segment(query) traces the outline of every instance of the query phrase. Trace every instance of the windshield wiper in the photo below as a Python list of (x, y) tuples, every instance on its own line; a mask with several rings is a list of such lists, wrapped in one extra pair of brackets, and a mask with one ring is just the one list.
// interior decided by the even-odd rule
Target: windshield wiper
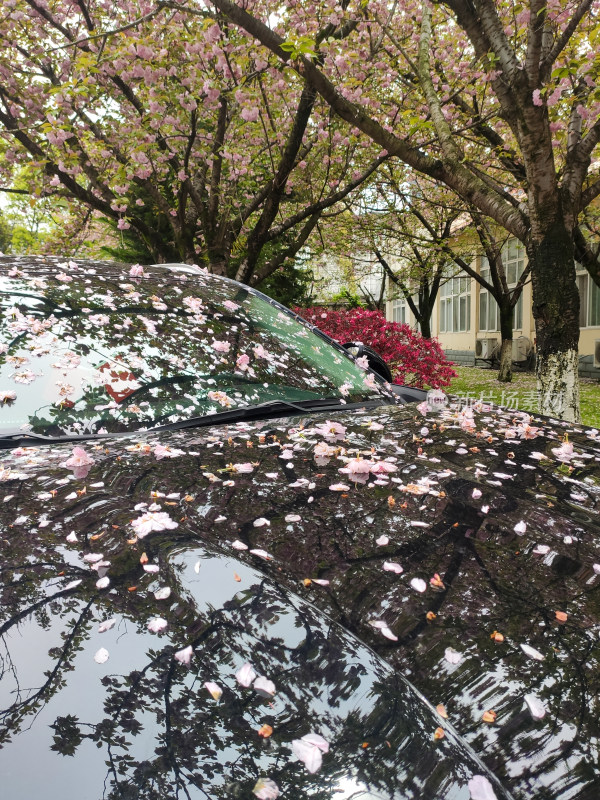
[(382, 400), (378, 398), (352, 403), (343, 403), (336, 398), (325, 398), (317, 400), (303, 400), (296, 402), (285, 400), (275, 400), (256, 405), (242, 407), (214, 414), (193, 417), (157, 427), (151, 430), (155, 431), (168, 430), (168, 431), (199, 427), (214, 424), (231, 423), (252, 419), (267, 419), (271, 417), (297, 415), (303, 413), (315, 411), (323, 412), (370, 407), (381, 405)]
[(213, 414), (194, 417), (140, 430), (100, 433), (67, 434), (51, 436), (25, 431), (11, 431), (0, 435), (0, 449), (4, 448), (8, 449), (19, 446), (33, 446), (41, 444), (47, 445), (69, 443), (76, 443), (88, 440), (101, 440), (109, 438), (120, 438), (164, 431), (182, 430), (213, 425), (232, 423), (253, 419), (266, 419), (274, 417), (297, 415), (315, 411), (322, 412), (370, 408), (381, 405), (382, 399), (378, 398), (352, 403), (343, 403), (335, 397), (315, 400), (302, 400), (295, 403), (287, 400), (275, 400), (256, 405), (242, 407)]

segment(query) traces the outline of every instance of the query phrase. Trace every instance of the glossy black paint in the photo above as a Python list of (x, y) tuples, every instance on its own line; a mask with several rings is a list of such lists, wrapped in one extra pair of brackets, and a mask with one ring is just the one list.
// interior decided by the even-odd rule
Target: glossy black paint
[[(600, 528), (598, 524), (600, 452), (594, 431), (544, 420), (528, 420), (504, 410), (431, 409), (383, 404), (377, 408), (259, 421), (187, 431), (143, 433), (83, 445), (92, 463), (79, 469), (67, 466), (73, 444), (24, 448), (2, 452), (0, 483), (2, 654), (0, 759), (4, 797), (142, 798), (185, 797), (248, 798), (259, 775), (272, 776), (285, 797), (469, 798), (468, 782), (472, 775), (487, 775), (497, 797), (592, 800), (600, 794), (598, 699), (600, 692)], [(312, 776), (291, 755), (290, 742), (312, 730), (331, 742), (321, 770)], [(245, 660), (277, 684), (273, 705), (236, 683), (234, 674)], [(164, 513), (175, 527), (146, 533), (131, 523), (148, 513)], [(343, 472), (356, 456), (390, 470), (370, 472), (366, 481)], [(544, 703), (545, 717), (535, 720), (524, 701), (527, 694)], [(146, 623), (157, 615), (169, 622), (165, 633), (149, 634)], [(188, 668), (174, 659), (174, 653), (191, 644), (195, 653)], [(219, 704), (204, 689), (204, 681), (217, 681), (224, 690)], [(329, 419), (345, 429), (327, 438), (321, 425)], [(97, 571), (83, 558), (92, 552), (108, 563)], [(270, 739), (260, 739), (255, 730), (266, 722), (275, 729)], [(115, 617), (115, 628), (99, 634), (98, 622)], [(371, 622), (384, 622), (396, 640), (387, 639)], [(105, 646), (109, 660), (97, 665), (93, 655)], [(462, 655), (455, 665), (446, 658), (447, 647)], [(488, 709), (498, 713), (493, 725), (481, 721)], [(145, 572), (139, 558), (159, 567), (158, 573)], [(447, 721), (433, 710), (441, 702), (449, 712)], [(172, 593), (162, 601), (153, 593), (164, 586)], [(332, 450), (325, 456), (314, 449), (325, 441)], [(403, 566), (401, 574), (383, 568), (389, 562)], [(95, 585), (104, 574), (111, 582), (104, 590)], [(446, 737), (433, 739), (439, 725)]]

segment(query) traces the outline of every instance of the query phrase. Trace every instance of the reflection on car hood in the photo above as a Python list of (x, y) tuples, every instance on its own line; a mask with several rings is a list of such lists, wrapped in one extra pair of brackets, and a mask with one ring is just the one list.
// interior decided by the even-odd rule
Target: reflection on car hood
[[(257, 777), (269, 774), (291, 798), (357, 788), (369, 797), (467, 797), (470, 775), (488, 776), (498, 798), (506, 791), (523, 798), (593, 798), (599, 792), (598, 737), (600, 566), (598, 511), (599, 450), (594, 432), (490, 410), (434, 411), (424, 406), (339, 414), (329, 423), (322, 415), (107, 441), (93, 447), (20, 448), (8, 453), (1, 468), (2, 584), (5, 725), (22, 731), (0, 758), (3, 764), (24, 741), (37, 760), (50, 740), (58, 754), (91, 754), (99, 744), (108, 797), (158, 797), (180, 782), (193, 796), (248, 797)], [(335, 743), (313, 777), (291, 759), (290, 742), (312, 731)], [(247, 660), (278, 685), (272, 708), (235, 682), (235, 671)], [(173, 651), (191, 644), (195, 653), (188, 669), (173, 660)], [(203, 684), (213, 679), (225, 689), (217, 711)], [(146, 633), (148, 620), (159, 615), (169, 623), (164, 635)], [(253, 731), (265, 722), (274, 727), (273, 737), (260, 742)], [(113, 630), (98, 635), (97, 622), (109, 615), (117, 620)], [(372, 653), (376, 653), (411, 683), (396, 678)], [(110, 654), (104, 665), (93, 662), (101, 646)], [(436, 715), (414, 692), (411, 685), (433, 706), (444, 705)], [(54, 738), (31, 723), (37, 713)], [(81, 680), (89, 688), (83, 700), (75, 687)], [(93, 570), (86, 555), (102, 556)], [(434, 741), (436, 725), (446, 734)]]

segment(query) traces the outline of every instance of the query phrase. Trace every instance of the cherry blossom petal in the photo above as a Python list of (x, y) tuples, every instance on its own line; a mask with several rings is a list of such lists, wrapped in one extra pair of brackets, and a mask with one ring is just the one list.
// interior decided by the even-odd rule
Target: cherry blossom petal
[(419, 578), (413, 578), (410, 582), (411, 587), (416, 591), (421, 593), (425, 592), (427, 588), (427, 584), (423, 579)]
[(376, 541), (377, 546), (387, 546), (389, 543), (389, 537), (385, 535), (381, 535)]
[(166, 620), (160, 617), (155, 617), (150, 619), (147, 625), (148, 630), (153, 633), (157, 633), (161, 632), (167, 628), (168, 624)]
[(276, 800), (279, 796), (279, 789), (276, 783), (269, 778), (264, 778), (260, 777), (256, 783), (252, 791), (255, 796), (260, 800)]
[(101, 633), (106, 632), (112, 629), (116, 624), (116, 618), (111, 618), (106, 620), (99, 624), (98, 628), (98, 632)]
[(236, 679), (241, 686), (248, 688), (255, 681), (257, 677), (257, 673), (249, 662), (246, 662), (235, 674)]
[(471, 800), (498, 800), (490, 782), (487, 777), (480, 775), (475, 775), (468, 781), (468, 786), (470, 793)]
[(168, 599), (171, 593), (170, 587), (162, 587), (154, 592), (154, 596), (157, 600), (161, 600)]
[(96, 663), (101, 664), (105, 663), (109, 658), (109, 652), (105, 648), (101, 648), (94, 654), (94, 659)]
[(107, 588), (110, 584), (110, 580), (108, 576), (105, 576), (101, 578), (96, 582), (96, 586), (98, 589), (102, 589)]
[(445, 658), (447, 662), (454, 665), (459, 663), (462, 659), (463, 655), (451, 647), (445, 648)]
[(542, 719), (546, 713), (546, 709), (542, 702), (536, 697), (532, 694), (527, 694), (524, 696), (524, 700), (531, 714), (534, 719)]
[(210, 681), (204, 683), (204, 685), (213, 698), (218, 701), (221, 698), (223, 691), (217, 683)]
[(192, 646), (188, 644), (188, 646), (176, 652), (174, 655), (175, 660), (185, 665), (189, 665), (191, 661), (194, 651)]
[(293, 740), (291, 743), (293, 753), (299, 760), (303, 762), (308, 772), (312, 774), (319, 770), (322, 764), (322, 753), (320, 748), (309, 742), (304, 739), (304, 737), (301, 739)]
[(524, 653), (531, 658), (537, 660), (544, 660), (545, 656), (537, 650), (531, 646), (527, 644), (519, 644)]
[(383, 565), (383, 569), (387, 571), (393, 572), (400, 575), (404, 571), (402, 566), (396, 562), (390, 562), (386, 561)]
[(261, 696), (267, 698), (271, 698), (275, 695), (276, 689), (275, 684), (264, 676), (260, 676), (254, 681), (253, 686), (254, 690)]

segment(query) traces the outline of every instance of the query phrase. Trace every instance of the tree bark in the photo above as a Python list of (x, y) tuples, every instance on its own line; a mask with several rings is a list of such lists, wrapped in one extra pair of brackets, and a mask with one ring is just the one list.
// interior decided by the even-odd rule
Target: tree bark
[(500, 306), (500, 324), (501, 340), (500, 363), (498, 377), (498, 382), (512, 382), (512, 353), (513, 331), (513, 314), (514, 306), (508, 302)]
[(578, 352), (579, 330), (579, 298), (575, 277), (575, 266), (572, 235), (559, 218), (547, 220), (539, 235), (532, 234), (527, 243), (527, 255), (532, 263), (533, 313), (536, 324), (537, 372), (540, 412), (549, 416), (575, 422), (580, 420), (579, 403)]

